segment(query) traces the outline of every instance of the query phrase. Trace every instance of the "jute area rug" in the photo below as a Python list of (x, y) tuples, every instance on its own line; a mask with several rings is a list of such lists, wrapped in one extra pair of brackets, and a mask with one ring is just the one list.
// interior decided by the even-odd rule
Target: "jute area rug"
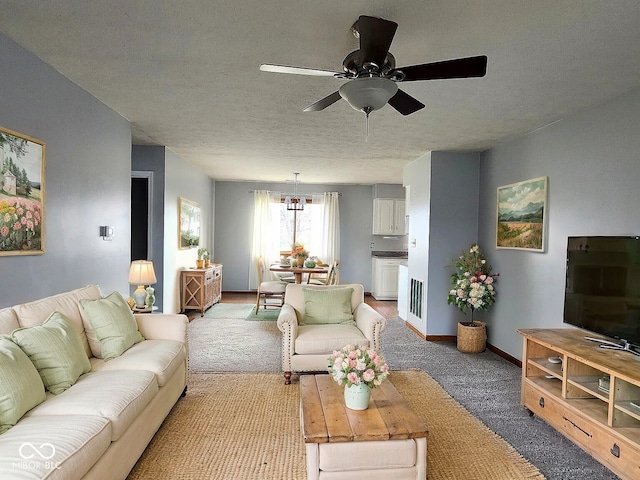
[[(129, 480), (144, 479), (213, 479), (236, 480), (255, 479), (266, 480), (306, 480), (304, 444), (299, 423), (299, 387), (297, 382), (285, 387), (282, 374), (199, 373), (190, 375), (188, 393), (176, 405), (129, 476)], [(543, 475), (522, 457), (507, 443), (487, 428), (447, 394), (437, 383), (423, 371), (393, 371), (388, 378), (429, 427), (427, 470), (429, 480), (445, 479), (488, 480), (544, 479)]]

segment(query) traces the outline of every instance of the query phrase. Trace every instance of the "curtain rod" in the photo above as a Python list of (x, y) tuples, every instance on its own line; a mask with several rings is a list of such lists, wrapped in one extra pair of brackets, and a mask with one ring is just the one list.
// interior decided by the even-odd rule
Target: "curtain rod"
[[(324, 195), (324, 193), (335, 193), (333, 192), (311, 193), (302, 193), (298, 192), (298, 196), (320, 195)], [(248, 193), (252, 194), (256, 191), (254, 190), (249, 190)], [(285, 192), (280, 192), (283, 196), (287, 196), (287, 193)], [(338, 196), (342, 196), (342, 193), (340, 192), (335, 192), (338, 193)]]

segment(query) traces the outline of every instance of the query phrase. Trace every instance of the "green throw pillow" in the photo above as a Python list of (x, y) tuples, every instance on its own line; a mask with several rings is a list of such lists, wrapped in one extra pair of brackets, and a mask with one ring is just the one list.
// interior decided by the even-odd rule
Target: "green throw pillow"
[(77, 380), (79, 376), (91, 370), (91, 365), (80, 339), (71, 322), (61, 312), (54, 312), (43, 324), (16, 330), (11, 334), (12, 339), (27, 355), (39, 373), (46, 388), (54, 394), (59, 394), (72, 386)]
[(351, 307), (351, 299), (353, 292), (353, 288), (350, 287), (346, 288), (320, 288), (316, 289), (308, 288), (303, 288), (305, 304), (305, 313), (299, 325), (338, 324), (355, 325), (353, 318)]
[[(106, 361), (118, 357), (133, 345), (144, 339), (138, 330), (137, 323), (126, 300), (116, 291), (106, 297), (95, 300), (80, 299), (79, 303), (82, 310), (83, 317), (89, 324), (101, 346), (101, 356)], [(87, 331), (88, 338), (91, 332)]]
[(0, 434), (13, 427), (26, 412), (45, 400), (45, 389), (37, 370), (24, 352), (9, 337), (0, 337)]

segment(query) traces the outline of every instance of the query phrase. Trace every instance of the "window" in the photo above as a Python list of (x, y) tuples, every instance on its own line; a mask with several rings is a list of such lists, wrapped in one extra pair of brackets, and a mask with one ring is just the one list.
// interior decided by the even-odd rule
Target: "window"
[(319, 256), (322, 248), (323, 212), (322, 204), (316, 203), (312, 203), (308, 200), (303, 211), (287, 210), (286, 205), (282, 202), (278, 204), (272, 204), (274, 218), (279, 218), (280, 222), (279, 247), (282, 255), (290, 253), (292, 245), (296, 242), (302, 243), (312, 256)]

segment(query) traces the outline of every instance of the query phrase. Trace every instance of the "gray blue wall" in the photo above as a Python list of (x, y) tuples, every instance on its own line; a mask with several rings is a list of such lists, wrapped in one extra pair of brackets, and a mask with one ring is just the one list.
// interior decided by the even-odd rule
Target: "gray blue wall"
[(165, 149), (165, 166), (164, 215), (164, 276), (163, 280), (165, 292), (164, 301), (164, 313), (179, 312), (180, 286), (180, 273), (182, 269), (194, 268), (197, 255), (197, 248), (182, 250), (178, 248), (178, 210), (179, 196), (200, 204), (201, 210), (201, 229), (200, 246), (208, 249), (213, 254), (212, 260), (217, 262), (213, 235), (213, 221), (215, 184), (212, 180), (197, 169), (167, 149)]
[[(46, 143), (45, 202), (45, 254), (36, 256), (0, 256), (0, 308), (95, 283), (106, 293), (116, 290), (126, 295), (129, 291), (128, 276), (130, 250), (130, 202), (131, 138), (129, 122), (91, 96), (33, 55), (0, 34), (0, 112), (0, 126), (35, 138)], [(114, 226), (115, 236), (112, 241), (104, 241), (99, 235), (100, 225)]]
[(163, 146), (134, 146), (132, 150), (132, 170), (153, 172), (153, 188), (152, 255), (149, 259), (153, 261), (158, 282), (155, 286), (158, 306), (166, 313), (179, 312), (180, 272), (183, 268), (194, 268), (198, 249), (178, 250), (178, 198), (182, 197), (199, 204), (201, 208), (201, 245), (214, 254), (213, 235), (213, 202), (214, 182), (197, 169), (186, 162)]
[[(640, 89), (632, 93), (587, 110), (484, 153), (481, 167), (479, 239), (495, 269), (500, 272), (497, 302), (487, 314), (489, 342), (517, 358), (521, 358), (522, 340), (516, 332), (517, 328), (563, 328), (563, 310), (567, 237), (577, 235), (599, 235), (640, 234)], [(541, 176), (548, 176), (548, 247), (545, 253), (495, 249), (496, 229), (496, 187)]]
[(424, 286), (423, 298), (425, 303), (420, 316), (409, 312), (408, 321), (425, 336), (440, 336), (455, 335), (458, 321), (470, 321), (458, 309), (447, 304), (447, 293), (450, 288), (449, 280), (453, 270), (449, 268), (450, 260), (460, 255), (461, 251), (470, 247), (477, 239), (478, 213), (477, 203), (479, 183), (480, 154), (471, 152), (430, 152), (406, 166), (403, 173), (405, 184), (410, 194), (409, 199), (410, 230), (408, 239), (409, 245), (409, 278), (422, 281)]

